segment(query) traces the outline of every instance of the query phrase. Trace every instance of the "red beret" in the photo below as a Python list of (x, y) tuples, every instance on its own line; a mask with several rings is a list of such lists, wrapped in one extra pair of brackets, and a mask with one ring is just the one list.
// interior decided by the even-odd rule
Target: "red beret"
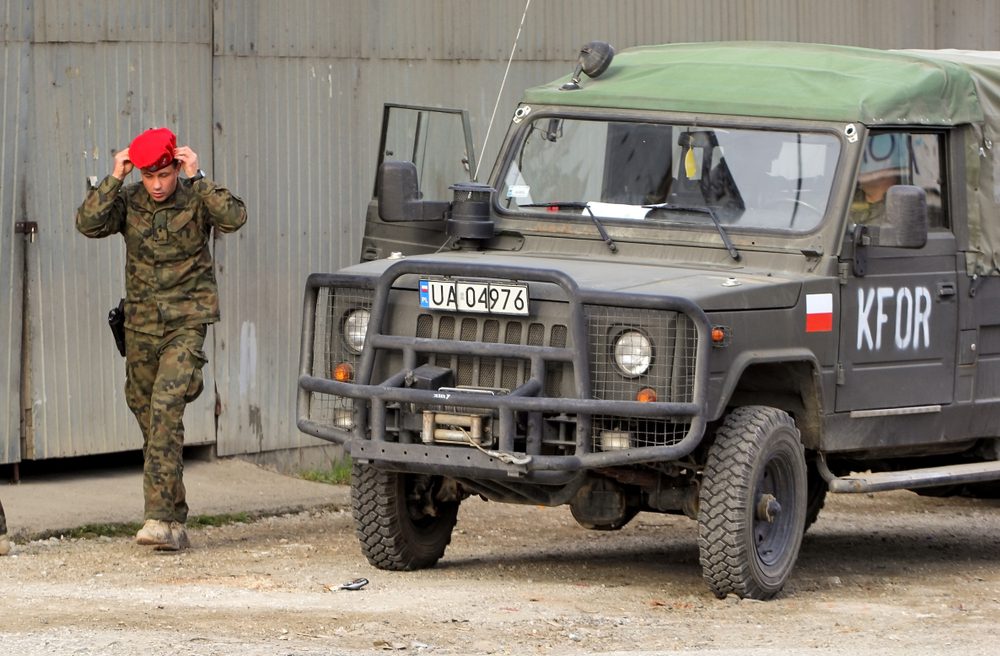
[(166, 128), (155, 128), (144, 131), (133, 140), (129, 147), (129, 159), (133, 165), (141, 169), (149, 169), (155, 171), (162, 168), (174, 160), (174, 152), (176, 148), (176, 138), (173, 132)]

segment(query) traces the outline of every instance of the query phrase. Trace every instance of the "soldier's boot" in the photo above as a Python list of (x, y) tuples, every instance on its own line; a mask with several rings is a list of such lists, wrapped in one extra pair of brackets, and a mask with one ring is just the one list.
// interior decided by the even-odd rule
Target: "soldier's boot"
[(9, 554), (11, 550), (11, 544), (7, 535), (3, 534), (4, 535), (0, 535), (0, 556), (4, 556)]
[[(190, 548), (191, 544), (187, 533), (185, 525), (181, 523), (175, 523), (178, 530), (177, 537), (180, 550), (186, 549)], [(173, 525), (172, 528), (173, 531)]]
[(190, 548), (190, 541), (187, 534), (185, 525), (178, 522), (170, 522), (169, 526), (172, 539), (169, 544), (158, 545), (154, 547), (155, 550), (166, 551), (176, 551)]
[(164, 547), (169, 547), (174, 544), (173, 549), (176, 550), (176, 543), (170, 527), (170, 523), (162, 520), (148, 519), (140, 530), (136, 533), (136, 542), (141, 545), (149, 546), (153, 546), (158, 549)]

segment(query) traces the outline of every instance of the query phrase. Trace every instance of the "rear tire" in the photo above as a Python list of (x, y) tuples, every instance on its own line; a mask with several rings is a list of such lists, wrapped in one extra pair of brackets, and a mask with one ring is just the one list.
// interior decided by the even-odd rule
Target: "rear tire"
[(821, 511), (825, 504), (825, 500), (828, 492), (828, 484), (822, 477), (815, 463), (811, 461), (808, 465), (807, 484), (807, 492), (806, 515), (804, 527), (803, 531), (806, 532), (816, 522)]
[(438, 476), (408, 474), (381, 471), (371, 466), (355, 462), (352, 471), (352, 512), (362, 551), (371, 565), (384, 570), (414, 570), (432, 567), (444, 554), (457, 520), (459, 501), (440, 501), (437, 497), (444, 479)]
[(699, 509), (699, 550), (704, 579), (714, 594), (721, 599), (731, 593), (743, 598), (765, 600), (774, 597), (786, 583), (797, 559), (805, 526), (807, 482), (807, 470), (799, 432), (790, 416), (781, 410), (763, 406), (740, 407), (728, 415), (716, 433), (703, 473)]

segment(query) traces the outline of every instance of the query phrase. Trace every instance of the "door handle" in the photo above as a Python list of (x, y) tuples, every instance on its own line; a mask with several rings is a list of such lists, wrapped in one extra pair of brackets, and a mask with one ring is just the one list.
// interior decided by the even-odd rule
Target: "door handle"
[(939, 298), (942, 298), (954, 296), (956, 292), (955, 284), (950, 282), (939, 282), (937, 286), (937, 293)]

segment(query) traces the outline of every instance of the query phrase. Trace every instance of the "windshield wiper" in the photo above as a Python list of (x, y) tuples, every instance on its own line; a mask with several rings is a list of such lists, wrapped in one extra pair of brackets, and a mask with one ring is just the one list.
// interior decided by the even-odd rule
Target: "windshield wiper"
[(718, 218), (714, 208), (710, 206), (698, 206), (680, 205), (668, 203), (662, 203), (651, 205), (642, 205), (651, 209), (663, 209), (663, 210), (684, 212), (706, 214), (710, 216), (723, 242), (731, 257), (736, 261), (740, 261), (741, 257)]
[(600, 235), (601, 239), (605, 242), (612, 253), (617, 252), (617, 246), (606, 230), (603, 224), (593, 212), (589, 206), (589, 202), (585, 201), (551, 201), (551, 202), (523, 204), (518, 207), (555, 207), (559, 209), (580, 209), (585, 210), (590, 216)]

